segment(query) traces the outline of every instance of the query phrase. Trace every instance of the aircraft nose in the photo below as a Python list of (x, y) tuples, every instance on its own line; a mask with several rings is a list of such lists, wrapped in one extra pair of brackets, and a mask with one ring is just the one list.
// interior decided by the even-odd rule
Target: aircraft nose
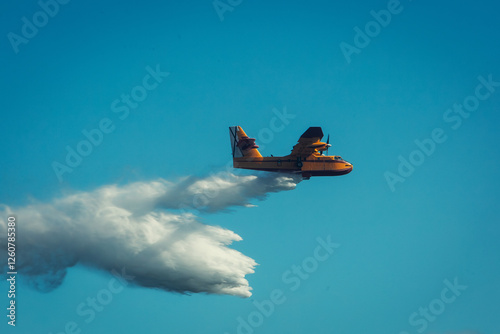
[(353, 165), (350, 163), (346, 162), (345, 167), (348, 168), (349, 168), (348, 171), (349, 174), (353, 169)]

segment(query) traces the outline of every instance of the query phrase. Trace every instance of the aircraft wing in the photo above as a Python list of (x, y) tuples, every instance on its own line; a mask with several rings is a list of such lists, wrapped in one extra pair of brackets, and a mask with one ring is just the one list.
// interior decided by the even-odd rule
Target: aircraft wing
[(294, 146), (290, 155), (301, 156), (308, 156), (315, 152), (316, 148), (314, 146), (315, 143), (319, 143), (323, 136), (323, 133), (321, 127), (310, 127), (302, 134), (298, 141), (298, 143)]

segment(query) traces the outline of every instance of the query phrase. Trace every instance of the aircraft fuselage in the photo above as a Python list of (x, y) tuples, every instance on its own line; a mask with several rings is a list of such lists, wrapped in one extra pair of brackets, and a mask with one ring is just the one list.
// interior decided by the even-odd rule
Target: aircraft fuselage
[(335, 156), (326, 156), (318, 154), (313, 154), (307, 157), (295, 157), (291, 156), (275, 157), (242, 157), (233, 159), (233, 168), (239, 168), (257, 170), (276, 172), (280, 172), (301, 173), (303, 177), (307, 178), (313, 176), (331, 176), (344, 175), (349, 173), (353, 170), (353, 165)]

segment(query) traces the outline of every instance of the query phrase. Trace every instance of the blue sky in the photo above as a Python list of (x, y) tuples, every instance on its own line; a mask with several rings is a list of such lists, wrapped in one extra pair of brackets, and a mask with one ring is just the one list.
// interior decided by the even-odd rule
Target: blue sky
[[(70, 269), (61, 287), (45, 294), (18, 284), (18, 321), (15, 329), (8, 326), (4, 314), (1, 328), (4, 333), (61, 333), (69, 322), (75, 322), (83, 333), (129, 333), (142, 332), (199, 333), (244, 333), (238, 319), (255, 323), (259, 311), (255, 304), (271, 300), (272, 291), (282, 291), (282, 302), (256, 326), (248, 325), (253, 333), (440, 333), (472, 331), (483, 334), (498, 334), (500, 229), (497, 208), (500, 185), (498, 173), (500, 86), (482, 84), (482, 79), (500, 83), (498, 6), (491, 1), (434, 2), (428, 1), (356, 1), (352, 3), (233, 1), (232, 10), (219, 15), (211, 1), (181, 2), (149, 1), (67, 2), (26, 42), (13, 47), (8, 34), (22, 35), (23, 16), (31, 22), (42, 7), (35, 1), (1, 4), (2, 51), (1, 88), (3, 93), (0, 156), (0, 203), (16, 207), (106, 185), (158, 179), (174, 180), (187, 175), (203, 176), (223, 169), (230, 159), (228, 126), (239, 125), (262, 146), (261, 154), (286, 155), (308, 126), (320, 126), (331, 135), (331, 154), (338, 154), (354, 165), (354, 172), (342, 177), (316, 178), (299, 183), (295, 190), (271, 194), (265, 201), (254, 200), (255, 208), (235, 208), (230, 212), (199, 215), (203, 223), (225, 227), (244, 238), (230, 246), (258, 262), (255, 273), (246, 276), (254, 292), (250, 298), (202, 294), (182, 295), (127, 285), (88, 323), (76, 311), (78, 305), (109, 286), (112, 275), (79, 264)], [(103, 135), (102, 142), (71, 171), (58, 179), (52, 164), (65, 162), (68, 146), (73, 149), (85, 138), (81, 131), (96, 129), (103, 120), (109, 120), (113, 130)], [(293, 267), (309, 262), (318, 246), (317, 238), (328, 239), (340, 245), (325, 261), (321, 261), (297, 289), (282, 277)], [(111, 104), (144, 83), (143, 78), (156, 68), (167, 73), (122, 120)], [(356, 47), (356, 26), (363, 30), (375, 18), (369, 12), (385, 10), (397, 7), (386, 27), (381, 27), (348, 61), (339, 45), (344, 42)], [(400, 157), (408, 161), (411, 155), (424, 160), (391, 189), (386, 179), (387, 171), (397, 176)], [(286, 126), (267, 143), (262, 134), (279, 112), (291, 115)], [(458, 128), (444, 116), (454, 104), (474, 103)], [(430, 140), (435, 129), (441, 129), (446, 141), (436, 144), (431, 155), (420, 154), (416, 141)], [(455, 280), (466, 289), (441, 294)], [(439, 310), (427, 318), (419, 313), (421, 308)], [(0, 291), (9, 290), (3, 280)]]

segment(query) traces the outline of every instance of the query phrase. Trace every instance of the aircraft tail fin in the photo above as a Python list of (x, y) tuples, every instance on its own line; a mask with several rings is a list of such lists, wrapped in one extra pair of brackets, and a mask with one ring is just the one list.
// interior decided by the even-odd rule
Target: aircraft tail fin
[(257, 149), (259, 146), (255, 144), (255, 138), (249, 138), (240, 126), (233, 126), (229, 128), (232, 153), (233, 158), (246, 157), (263, 157)]

